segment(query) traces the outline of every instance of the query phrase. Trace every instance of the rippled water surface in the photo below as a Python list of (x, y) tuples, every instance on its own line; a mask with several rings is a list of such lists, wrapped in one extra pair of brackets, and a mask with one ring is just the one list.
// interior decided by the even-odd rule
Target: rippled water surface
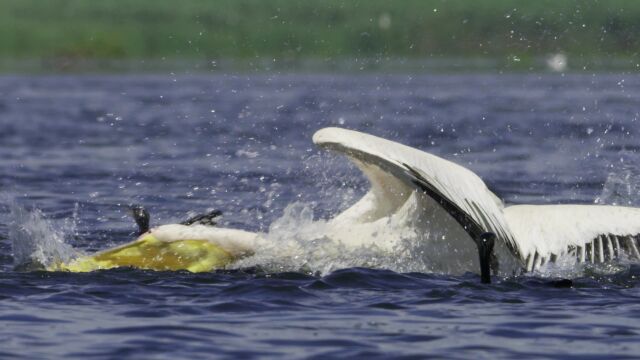
[[(638, 206), (640, 163), (638, 156), (640, 77), (625, 75), (545, 75), (337, 76), (311, 75), (6, 77), (0, 80), (0, 358), (64, 358), (365, 357), (511, 358), (516, 357), (589, 358), (637, 358), (640, 348), (640, 266), (626, 263), (612, 268), (584, 268), (570, 274), (574, 283), (555, 281), (568, 274), (558, 269), (481, 285), (477, 274), (458, 276), (424, 273), (398, 259), (390, 268), (370, 269), (346, 266), (353, 258), (330, 258), (294, 272), (283, 263), (201, 274), (138, 271), (122, 269), (82, 274), (15, 271), (10, 235), (17, 219), (8, 213), (16, 203), (28, 215), (19, 223), (37, 235), (51, 234), (77, 249), (93, 251), (131, 240), (136, 227), (125, 211), (129, 203), (143, 204), (151, 211), (153, 224), (174, 222), (210, 209), (223, 210), (222, 225), (267, 233), (273, 221), (290, 224), (291, 229), (313, 226), (352, 203), (367, 190), (366, 181), (342, 157), (320, 153), (311, 142), (313, 132), (325, 126), (339, 126), (368, 132), (437, 154), (474, 170), (507, 203), (602, 203)], [(295, 203), (300, 214), (285, 216), (285, 208)]]

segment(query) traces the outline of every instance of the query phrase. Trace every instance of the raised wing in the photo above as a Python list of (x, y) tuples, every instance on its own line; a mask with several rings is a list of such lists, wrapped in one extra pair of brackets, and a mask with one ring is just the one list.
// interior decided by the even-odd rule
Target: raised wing
[(217, 226), (217, 220), (223, 213), (219, 210), (213, 210), (206, 213), (196, 215), (180, 223), (182, 225), (188, 225), (186, 226), (194, 225)]
[(576, 257), (579, 262), (604, 262), (624, 255), (631, 258), (640, 259), (639, 247), (640, 223), (640, 209), (617, 206), (595, 205), (518, 205), (507, 207), (503, 212), (514, 235), (521, 256), (526, 262), (526, 271), (533, 271), (548, 261), (554, 262), (557, 257), (569, 254)]
[(377, 181), (369, 175), (377, 172), (367, 172), (364, 167), (374, 165), (411, 188), (421, 190), (434, 200), (450, 215), (457, 221), (472, 238), (476, 238), (483, 232), (494, 232), (513, 252), (517, 253), (513, 236), (502, 213), (502, 202), (491, 192), (477, 175), (463, 167), (430, 154), (398, 143), (355, 131), (337, 128), (325, 128), (316, 132), (313, 137), (314, 143), (324, 148), (344, 153), (356, 163), (371, 180), (372, 188), (371, 193), (383, 193), (385, 181)]

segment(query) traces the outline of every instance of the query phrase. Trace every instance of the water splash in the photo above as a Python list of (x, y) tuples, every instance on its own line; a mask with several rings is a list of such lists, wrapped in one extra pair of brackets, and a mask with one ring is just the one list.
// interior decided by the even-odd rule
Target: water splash
[(379, 267), (386, 268), (385, 264), (388, 260), (385, 253), (375, 245), (355, 247), (348, 247), (332, 238), (331, 234), (333, 229), (329, 221), (321, 219), (314, 221), (313, 208), (309, 203), (295, 202), (286, 207), (282, 216), (271, 224), (267, 233), (262, 234), (265, 239), (264, 246), (256, 250), (256, 255), (239, 261), (235, 264), (233, 268), (242, 268), (258, 266), (270, 272), (293, 271), (299, 271), (316, 274), (327, 274), (334, 270), (352, 267)]
[(308, 204), (300, 202), (294, 202), (285, 208), (283, 215), (271, 224), (267, 233), (263, 234), (266, 240), (261, 248), (256, 249), (256, 255), (239, 261), (233, 267), (242, 268), (258, 266), (268, 271), (296, 271), (313, 272), (320, 269), (317, 265), (317, 258), (322, 257), (327, 258), (326, 250), (330, 246), (325, 246), (330, 240), (326, 238), (327, 224), (324, 220), (313, 220), (313, 208)]
[[(466, 259), (453, 259), (447, 261), (448, 269), (433, 258), (441, 257), (437, 250), (442, 244), (431, 245), (435, 242), (433, 238), (444, 239), (441, 233), (424, 229), (421, 225), (430, 223), (418, 220), (422, 214), (416, 211), (408, 211), (409, 217), (390, 216), (381, 223), (342, 225), (337, 225), (330, 220), (314, 219), (312, 204), (296, 202), (286, 207), (282, 216), (273, 222), (266, 233), (260, 234), (265, 240), (254, 256), (243, 259), (234, 264), (233, 268), (259, 267), (267, 272), (300, 271), (312, 274), (324, 275), (340, 269), (355, 267), (378, 268), (401, 272), (415, 272), (448, 273)], [(362, 241), (353, 241), (352, 237), (360, 237)], [(418, 206), (415, 202), (406, 206)]]
[(639, 205), (640, 193), (640, 164), (635, 153), (628, 151), (624, 151), (619, 154), (619, 160), (611, 165), (612, 170), (609, 174), (600, 195), (595, 201), (596, 204), (603, 204), (625, 206), (635, 206)]
[(29, 270), (46, 268), (62, 262), (67, 262), (81, 254), (66, 242), (65, 238), (69, 231), (75, 231), (75, 218), (67, 219), (61, 224), (57, 224), (46, 218), (42, 211), (36, 208), (29, 210), (19, 205), (15, 199), (7, 195), (2, 195), (2, 201), (8, 210), (7, 220), (9, 240), (10, 239), (15, 267)]

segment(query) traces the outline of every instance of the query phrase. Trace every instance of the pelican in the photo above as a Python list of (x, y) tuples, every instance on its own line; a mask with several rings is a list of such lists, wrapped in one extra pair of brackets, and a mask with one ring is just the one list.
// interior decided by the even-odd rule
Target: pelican
[[(365, 133), (339, 128), (324, 128), (314, 133), (313, 142), (321, 148), (345, 155), (364, 175), (370, 183), (370, 189), (360, 200), (327, 222), (327, 231), (322, 236), (330, 240), (327, 246), (354, 248), (373, 245), (382, 252), (392, 252), (405, 237), (418, 238), (427, 250), (423, 255), (434, 270), (452, 273), (479, 272), (483, 282), (489, 283), (491, 275), (512, 275), (536, 270), (545, 264), (567, 256), (579, 263), (601, 263), (621, 258), (639, 259), (640, 209), (620, 206), (592, 205), (505, 205), (475, 173), (459, 165), (423, 151)], [(220, 213), (206, 214), (180, 223), (149, 228), (149, 216), (145, 209), (134, 209), (134, 217), (140, 229), (140, 236), (133, 242), (53, 266), (54, 270), (87, 271), (125, 266), (159, 270), (185, 270), (196, 272), (220, 269), (259, 253), (269, 243), (265, 235), (241, 230), (216, 227), (214, 220)]]

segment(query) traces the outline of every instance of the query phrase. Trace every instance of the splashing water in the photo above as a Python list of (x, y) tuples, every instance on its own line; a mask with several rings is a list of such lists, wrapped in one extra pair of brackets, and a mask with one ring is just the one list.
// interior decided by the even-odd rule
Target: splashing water
[(331, 227), (327, 220), (314, 220), (312, 206), (301, 202), (295, 202), (286, 207), (282, 216), (271, 224), (267, 233), (262, 235), (266, 238), (266, 246), (259, 249), (254, 256), (238, 261), (233, 267), (238, 268), (258, 266), (270, 272), (287, 271), (300, 271), (311, 273), (325, 274), (337, 269), (358, 266), (372, 266), (379, 265), (379, 253), (373, 248), (363, 247), (353, 250), (349, 250), (341, 244), (333, 241), (329, 236)]
[[(336, 270), (353, 267), (381, 268), (399, 272), (417, 272), (448, 273), (462, 267), (463, 259), (449, 259), (444, 267), (438, 260), (442, 244), (433, 239), (445, 239), (439, 232), (423, 228), (430, 223), (418, 220), (423, 215), (414, 208), (417, 204), (414, 198), (405, 205), (410, 209), (402, 214), (388, 217), (383, 223), (359, 224), (341, 224), (337, 225), (330, 220), (314, 220), (313, 207), (309, 204), (298, 202), (288, 205), (282, 216), (272, 223), (267, 233), (261, 234), (265, 239), (264, 245), (257, 250), (255, 255), (236, 262), (233, 268), (259, 267), (269, 272), (300, 271), (312, 274), (326, 275)], [(352, 237), (361, 238), (362, 242), (352, 242)]]
[(16, 200), (6, 195), (2, 195), (8, 211), (8, 233), (11, 244), (15, 266), (20, 269), (31, 270), (46, 268), (59, 263), (67, 262), (80, 255), (81, 253), (65, 242), (65, 235), (75, 230), (75, 216), (59, 226), (45, 217), (41, 210), (36, 208), (29, 210), (19, 205)]
[(604, 204), (626, 206), (637, 206), (640, 193), (640, 164), (635, 153), (628, 151), (624, 151), (620, 153), (619, 161), (611, 164), (612, 171), (609, 173), (600, 196), (596, 198), (595, 203), (600, 204)]

